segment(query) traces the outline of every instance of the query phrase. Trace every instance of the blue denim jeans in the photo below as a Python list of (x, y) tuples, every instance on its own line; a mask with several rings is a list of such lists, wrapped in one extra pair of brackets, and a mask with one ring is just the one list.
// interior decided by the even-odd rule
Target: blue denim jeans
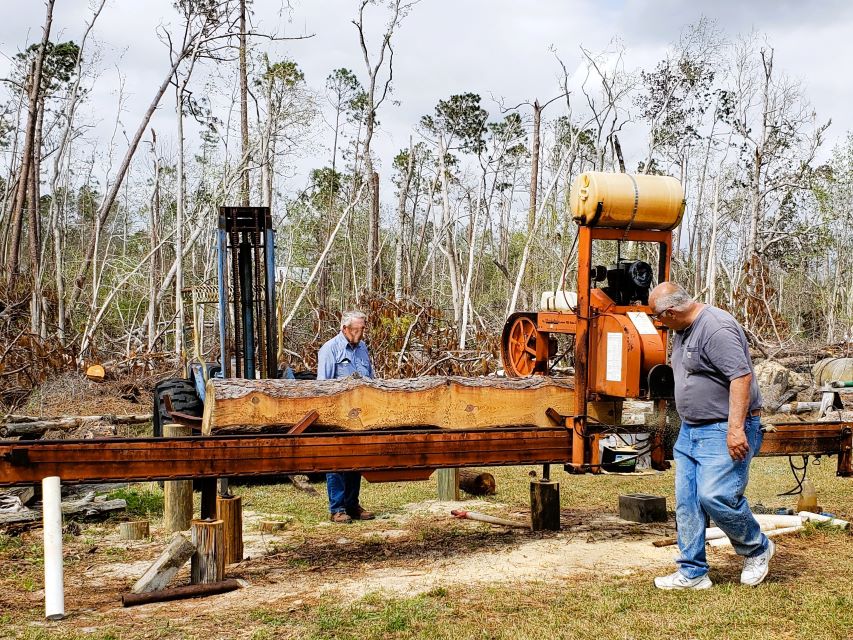
[(361, 478), (361, 474), (357, 472), (346, 472), (342, 473), (326, 473), (326, 479), (327, 491), (329, 499), (329, 509), (332, 514), (340, 512), (354, 511), (359, 506), (359, 498)]
[(750, 450), (746, 459), (739, 461), (731, 459), (726, 443), (728, 423), (724, 422), (695, 426), (683, 422), (674, 450), (674, 459), (676, 463), (676, 517), (678, 529), (678, 543), (681, 555), (677, 562), (680, 572), (692, 580), (709, 572), (705, 548), (706, 513), (730, 539), (735, 550), (739, 555), (751, 557), (763, 553), (770, 544), (753, 515), (743, 494), (747, 486), (750, 460), (759, 452), (763, 437), (760, 428), (760, 417), (747, 417), (745, 430)]

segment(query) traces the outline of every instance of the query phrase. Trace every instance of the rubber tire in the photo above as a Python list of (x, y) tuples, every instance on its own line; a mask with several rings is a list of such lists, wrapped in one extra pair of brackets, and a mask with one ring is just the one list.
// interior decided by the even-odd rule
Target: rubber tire
[(176, 378), (162, 381), (155, 386), (153, 397), (153, 437), (163, 437), (163, 425), (172, 421), (165, 405), (165, 396), (170, 395), (173, 408), (177, 411), (199, 417), (203, 416), (203, 404), (197, 394), (193, 383), (187, 379)]

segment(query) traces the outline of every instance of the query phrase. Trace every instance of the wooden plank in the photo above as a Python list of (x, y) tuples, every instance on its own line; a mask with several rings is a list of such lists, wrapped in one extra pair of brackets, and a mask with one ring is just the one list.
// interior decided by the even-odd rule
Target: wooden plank
[(172, 536), (167, 547), (134, 585), (132, 593), (137, 594), (154, 591), (158, 591), (164, 589), (174, 577), (180, 569), (195, 552), (195, 546), (183, 534), (177, 533)]
[(436, 475), (438, 491), (437, 490), (438, 500), (445, 501), (457, 501), (460, 499), (459, 480), (459, 470), (455, 468), (437, 469)]
[(287, 430), (312, 410), (318, 413), (315, 430), (355, 431), (431, 427), (446, 429), (474, 429), (513, 426), (552, 426), (545, 412), (549, 407), (565, 415), (573, 415), (573, 380), (538, 376), (516, 379), (488, 377), (477, 378), (426, 376), (416, 379), (392, 380), (373, 380), (362, 378), (308, 381), (294, 380), (264, 380), (212, 379), (208, 382), (202, 428), (202, 434), (231, 433), (252, 433)]

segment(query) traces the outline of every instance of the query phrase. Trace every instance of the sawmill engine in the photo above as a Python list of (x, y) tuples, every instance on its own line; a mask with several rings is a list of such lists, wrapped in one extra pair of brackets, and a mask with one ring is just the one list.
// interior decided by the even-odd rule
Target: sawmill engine
[(602, 281), (606, 279), (608, 285), (602, 289), (617, 305), (625, 306), (638, 304), (647, 306), (649, 294), (653, 281), (653, 271), (651, 266), (646, 262), (639, 260), (633, 261), (620, 258), (615, 266), (607, 268), (600, 265), (594, 268), (595, 281)]

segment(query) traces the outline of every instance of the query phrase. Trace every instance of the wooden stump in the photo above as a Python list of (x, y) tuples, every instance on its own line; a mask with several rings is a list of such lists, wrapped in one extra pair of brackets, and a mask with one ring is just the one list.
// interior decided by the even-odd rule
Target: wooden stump
[(438, 487), (438, 500), (443, 501), (457, 501), (460, 499), (459, 486), (459, 469), (453, 468), (448, 469), (437, 469), (436, 476)]
[(97, 382), (104, 382), (106, 375), (106, 370), (102, 365), (98, 364), (93, 364), (88, 367), (85, 374), (88, 379)]
[[(182, 480), (178, 481), (164, 481), (164, 527), (167, 533), (189, 530), (193, 515), (193, 489), (191, 480)], [(163, 431), (164, 437), (180, 437), (193, 435), (191, 427), (177, 424), (165, 424)]]
[(494, 495), (496, 491), (496, 484), (494, 476), (487, 472), (479, 473), (475, 470), (463, 469), (459, 473), (459, 485), (462, 490), (471, 495), (476, 496)]
[(268, 534), (277, 533), (286, 529), (290, 522), (284, 521), (277, 521), (265, 520), (260, 522), (259, 529), (261, 533), (266, 533)]
[(192, 556), (195, 551), (194, 545), (180, 533), (176, 533), (171, 539), (167, 547), (149, 568), (141, 578), (137, 581), (132, 590), (134, 594), (161, 590), (166, 587), (178, 571)]
[(223, 549), (224, 523), (220, 520), (193, 520), (191, 527), (192, 542), (196, 549), (191, 561), (191, 584), (203, 584), (217, 582), (223, 579), (225, 567)]
[(242, 513), (241, 497), (237, 496), (217, 496), (216, 508), (217, 512), (217, 518), (223, 522), (224, 529), (223, 544), (223, 555), (225, 564), (232, 564), (243, 560)]
[(120, 539), (125, 540), (139, 540), (147, 538), (150, 536), (150, 530), (149, 521), (145, 520), (138, 521), (123, 522), (119, 524)]
[(535, 480), (530, 482), (531, 510), (531, 523), (533, 531), (541, 531), (545, 530), (560, 531), (560, 515), (559, 482), (553, 481)]

